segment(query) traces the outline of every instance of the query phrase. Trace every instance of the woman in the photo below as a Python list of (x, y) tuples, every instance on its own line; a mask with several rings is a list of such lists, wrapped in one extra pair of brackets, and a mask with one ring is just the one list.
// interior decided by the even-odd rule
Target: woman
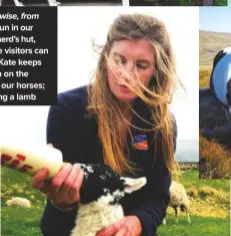
[(32, 186), (45, 193), (48, 199), (46, 207), (41, 222), (41, 229), (44, 235), (69, 235), (70, 231), (74, 226), (78, 203), (80, 199), (79, 192), (83, 178), (83, 174), (76, 163), (105, 163), (120, 175), (134, 177), (147, 176), (147, 184), (142, 190), (124, 198), (122, 203), (125, 215), (124, 219), (99, 232), (97, 236), (122, 235), (156, 235), (156, 231), (165, 216), (170, 197), (169, 189), (171, 181), (171, 171), (173, 167), (176, 132), (174, 120), (168, 109), (173, 90), (177, 82), (175, 74), (175, 67), (174, 58), (169, 36), (163, 23), (154, 17), (137, 14), (131, 15), (122, 15), (115, 19), (109, 30), (106, 43), (102, 49), (95, 75), (95, 80), (91, 86), (79, 88), (60, 94), (58, 98), (58, 104), (50, 108), (47, 127), (47, 141), (62, 151), (65, 162), (69, 162), (60, 171), (51, 181), (44, 181), (48, 174), (48, 170), (44, 169), (40, 171), (33, 177)]

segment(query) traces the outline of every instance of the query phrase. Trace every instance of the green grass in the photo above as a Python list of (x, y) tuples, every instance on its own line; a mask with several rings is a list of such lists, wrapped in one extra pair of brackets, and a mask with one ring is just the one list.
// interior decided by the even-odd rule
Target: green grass
[(1, 233), (2, 236), (41, 236), (41, 233), (39, 225), (39, 219), (41, 218), (43, 211), (42, 207), (32, 207), (31, 209), (13, 208), (2, 208), (2, 212)]
[[(209, 181), (205, 180), (198, 180), (198, 170), (185, 170), (179, 178), (181, 182), (185, 185), (186, 189), (193, 187), (198, 190), (205, 185), (213, 188), (225, 195), (221, 198), (214, 197), (211, 201), (211, 197), (207, 199), (199, 196), (199, 198), (191, 201), (191, 219), (192, 223), (188, 224), (185, 213), (179, 213), (179, 223), (175, 224), (175, 218), (172, 210), (168, 207), (167, 221), (167, 225), (161, 225), (158, 229), (159, 236), (196, 236), (194, 235), (204, 236), (208, 235), (215, 236), (220, 235), (224, 236), (229, 235), (229, 181), (221, 180), (213, 180)], [(1, 168), (2, 186), (2, 199), (1, 203), (2, 207), (1, 211), (2, 215), (1, 234), (3, 236), (41, 236), (39, 224), (44, 209), (45, 197), (39, 191), (35, 190), (31, 187), (31, 177), (3, 167)], [(5, 202), (13, 196), (27, 197), (32, 202), (32, 206), (30, 209), (16, 208), (8, 208), (4, 206)]]
[(198, 170), (187, 170), (181, 173), (183, 174), (179, 177), (179, 181), (184, 185), (186, 189), (193, 188), (199, 191), (205, 186), (210, 187), (220, 193), (216, 196), (209, 196), (205, 197), (200, 194), (198, 198), (194, 200), (191, 199), (191, 211), (190, 216), (191, 220), (191, 224), (188, 224), (186, 214), (179, 211), (179, 222), (175, 224), (175, 217), (172, 208), (168, 208), (168, 212), (166, 217), (167, 225), (161, 225), (158, 230), (158, 236), (168, 236), (172, 235), (177, 236), (211, 236), (218, 236), (216, 235), (229, 236), (230, 234), (230, 222), (229, 216), (230, 198), (230, 184), (228, 180), (198, 180), (199, 176)]
[(214, 3), (215, 6), (228, 6), (228, 0), (215, 0)]
[[(40, 226), (39, 225), (40, 221), (44, 208), (45, 200), (45, 196), (41, 193), (31, 187), (31, 177), (21, 173), (14, 170), (9, 169), (5, 167), (1, 167), (1, 207), (2, 205), (1, 212), (1, 236), (41, 236)], [(10, 208), (4, 207), (4, 203), (12, 197), (24, 197), (30, 200), (33, 206), (29, 209), (21, 208)]]
[[(188, 6), (192, 5), (199, 6), (203, 6), (203, 1), (201, 1), (200, 5), (196, 4), (191, 0), (180, 0), (180, 5), (183, 6)], [(228, 2), (228, 0), (213, 0), (213, 6), (227, 6)]]
[(39, 206), (43, 206), (45, 202), (45, 198), (43, 194), (36, 190), (31, 187), (31, 177), (27, 175), (21, 173), (14, 170), (9, 169), (5, 167), (1, 167), (1, 184), (2, 182), (1, 189), (1, 206), (3, 206), (5, 202), (11, 198), (12, 196), (16, 197), (24, 197), (30, 200), (32, 204), (32, 205)]
[(228, 217), (223, 219), (219, 219), (208, 217), (192, 216), (191, 219), (191, 224), (187, 223), (186, 217), (179, 220), (178, 224), (175, 223), (175, 218), (172, 216), (168, 217), (167, 218), (167, 224), (165, 225), (161, 225), (158, 230), (158, 236), (166, 236), (170, 235), (177, 236), (219, 236), (217, 235), (224, 236), (229, 236), (229, 221)]
[(198, 190), (200, 187), (204, 187), (202, 186), (207, 185), (218, 190), (221, 190), (225, 192), (229, 192), (230, 190), (230, 181), (228, 180), (199, 180), (198, 182), (199, 174), (197, 170), (187, 170), (189, 171), (185, 171), (180, 179), (180, 182), (187, 188), (192, 187), (192, 186), (197, 188)]

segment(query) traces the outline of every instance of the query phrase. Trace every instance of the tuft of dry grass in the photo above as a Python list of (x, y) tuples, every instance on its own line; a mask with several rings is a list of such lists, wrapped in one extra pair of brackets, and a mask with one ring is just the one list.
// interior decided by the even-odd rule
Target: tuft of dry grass
[(193, 197), (193, 199), (197, 199), (198, 197), (198, 192), (196, 188), (195, 187), (191, 187), (187, 189), (186, 192), (189, 197), (190, 195), (191, 200)]
[(199, 195), (203, 197), (207, 203), (209, 203), (215, 206), (222, 206), (224, 207), (222, 208), (227, 210), (227, 206), (228, 207), (230, 203), (229, 198), (230, 197), (229, 193), (222, 191), (224, 190), (219, 189), (219, 190), (214, 188), (210, 186), (205, 185), (205, 186), (200, 187), (198, 191)]
[(218, 191), (218, 190), (215, 189), (209, 186), (204, 186), (200, 188), (199, 191), (200, 194), (205, 197), (210, 196), (216, 196)]
[(211, 204), (210, 202), (206, 201), (207, 202), (200, 200), (197, 199), (196, 201), (191, 200), (191, 206), (193, 207), (190, 207), (190, 213), (191, 215), (195, 215), (203, 217), (212, 217), (217, 219), (222, 218), (224, 218), (228, 216), (229, 214), (225, 208), (219, 207), (219, 204)]
[(200, 80), (199, 78), (199, 84), (200, 88), (209, 88), (210, 86), (210, 76), (212, 71), (212, 67), (210, 66), (202, 66), (201, 68), (200, 66), (199, 76)]
[(209, 141), (204, 138), (204, 137), (200, 135), (199, 145), (200, 161), (200, 178), (213, 179), (219, 178), (223, 179), (229, 179), (231, 176), (230, 170), (231, 166), (231, 152), (222, 145), (217, 143), (213, 140)]

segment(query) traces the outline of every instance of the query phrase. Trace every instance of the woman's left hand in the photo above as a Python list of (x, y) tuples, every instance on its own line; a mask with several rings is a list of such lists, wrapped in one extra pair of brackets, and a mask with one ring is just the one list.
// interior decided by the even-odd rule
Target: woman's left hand
[(126, 216), (121, 220), (111, 225), (107, 228), (100, 231), (95, 235), (97, 236), (140, 236), (142, 232), (142, 228), (141, 223), (137, 216)]

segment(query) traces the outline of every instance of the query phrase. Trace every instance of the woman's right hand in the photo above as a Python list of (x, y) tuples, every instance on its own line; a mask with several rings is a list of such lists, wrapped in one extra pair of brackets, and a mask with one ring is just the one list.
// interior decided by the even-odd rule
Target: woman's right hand
[(61, 169), (51, 180), (47, 180), (49, 173), (48, 168), (44, 168), (40, 170), (33, 176), (32, 181), (32, 187), (39, 190), (45, 194), (53, 203), (56, 206), (63, 209), (67, 208), (71, 205), (80, 201), (80, 194), (79, 194), (83, 179), (84, 175), (81, 169), (78, 164), (71, 165), (70, 163), (66, 163)]

